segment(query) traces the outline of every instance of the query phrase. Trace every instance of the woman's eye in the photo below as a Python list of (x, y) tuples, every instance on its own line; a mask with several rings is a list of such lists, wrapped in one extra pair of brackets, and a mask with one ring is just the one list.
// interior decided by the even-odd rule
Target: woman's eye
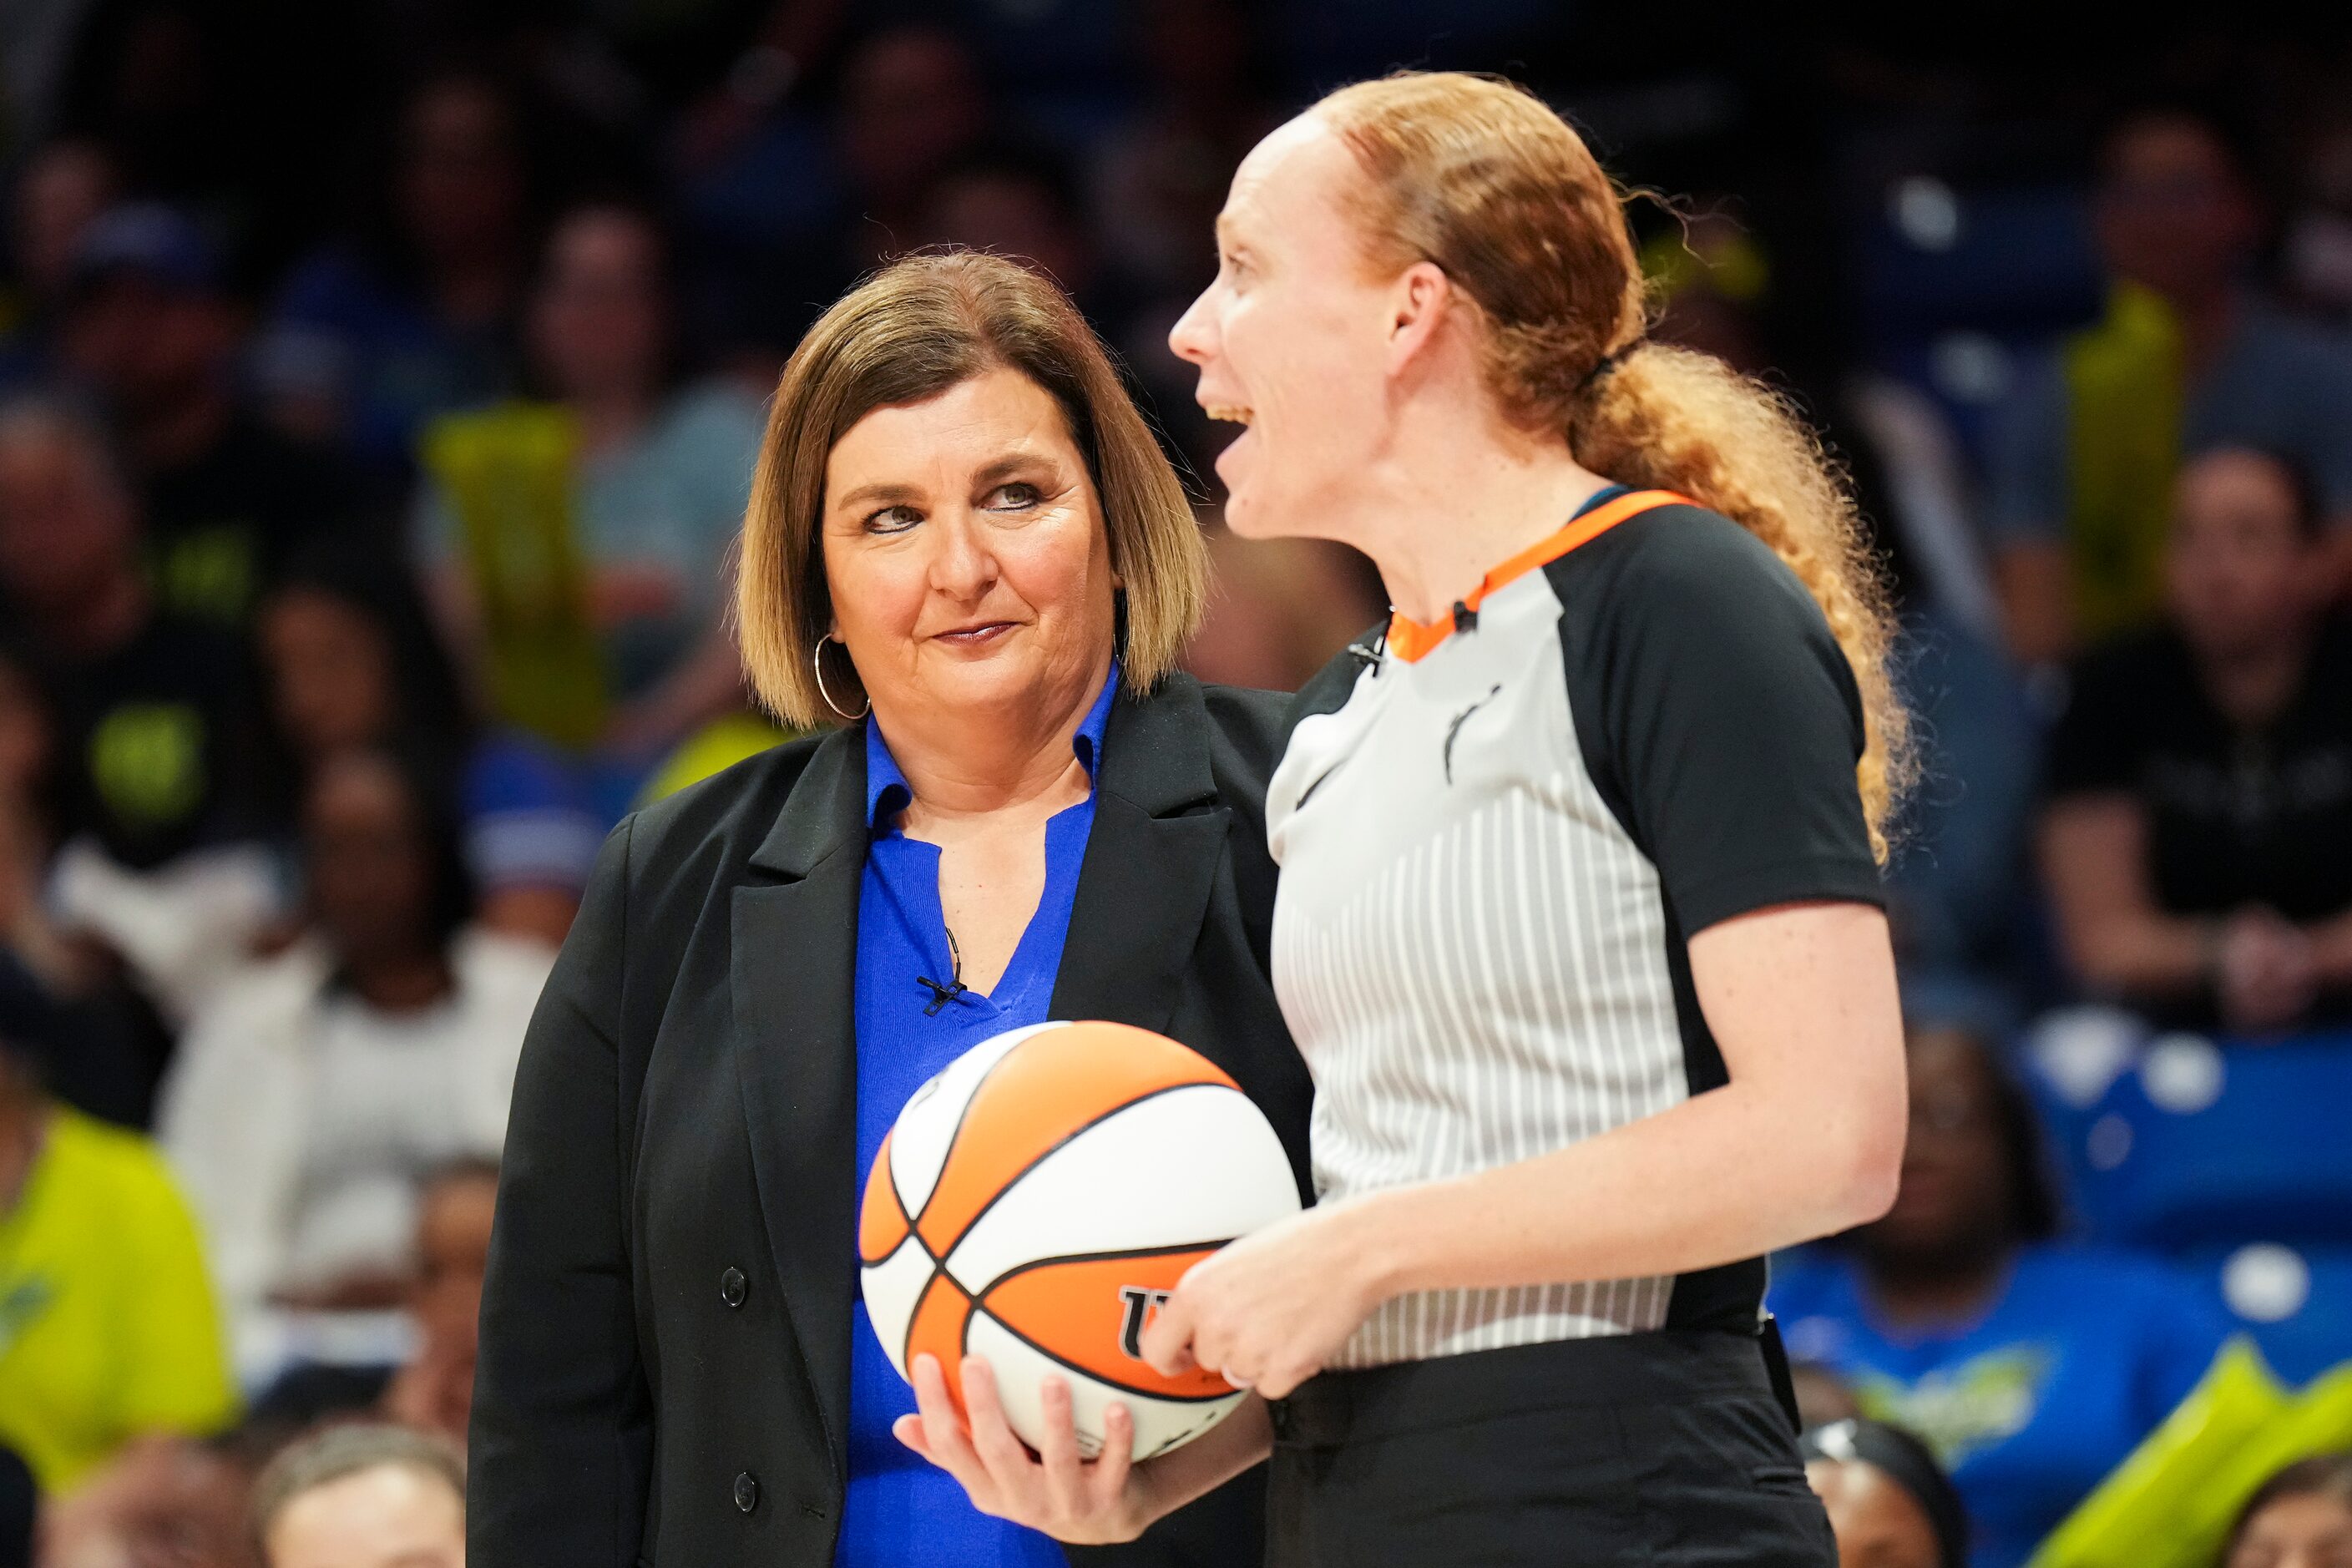
[(992, 498), (994, 503), (1002, 508), (1018, 510), (1035, 506), (1043, 500), (1042, 494), (1036, 486), (1024, 482), (1014, 482), (1000, 486)]
[(883, 508), (869, 515), (866, 521), (866, 528), (870, 532), (891, 532), (901, 531), (921, 521), (920, 515), (913, 508), (902, 504)]

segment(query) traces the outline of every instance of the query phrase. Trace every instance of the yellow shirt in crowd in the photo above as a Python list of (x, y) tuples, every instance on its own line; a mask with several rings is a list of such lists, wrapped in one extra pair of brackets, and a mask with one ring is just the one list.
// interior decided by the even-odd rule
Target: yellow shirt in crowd
[(22, 1455), (42, 1489), (54, 1494), (85, 1477), (129, 1437), (156, 1430), (200, 1434), (218, 1429), (236, 1415), (237, 1400), (226, 1365), (223, 1335), (194, 1218), (151, 1142), (60, 1106), (52, 1114), (46, 1139), (16, 1208), (0, 1216), (0, 1443)]

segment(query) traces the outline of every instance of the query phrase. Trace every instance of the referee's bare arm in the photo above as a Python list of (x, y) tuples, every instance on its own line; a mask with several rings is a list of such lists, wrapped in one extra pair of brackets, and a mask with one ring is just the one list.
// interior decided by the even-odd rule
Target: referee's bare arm
[(1692, 982), (1731, 1081), (1663, 1112), (1544, 1156), (1450, 1181), (1376, 1195), (1391, 1211), (1364, 1229), (1372, 1236), (1381, 1296), (1421, 1289), (1679, 1274), (1745, 1258), (1848, 1228), (1883, 1215), (1895, 1198), (1908, 1117), (1901, 1018), (1886, 921), (1875, 906), (1825, 901), (1774, 907), (1730, 918), (1689, 939)]
[(1899, 1005), (1886, 922), (1881, 910), (1857, 901), (1775, 905), (1719, 921), (1689, 938), (1689, 962), (1697, 997), (1730, 1079), (1666, 1110), (1549, 1153), (1457, 1178), (1374, 1193), (1257, 1233), (1196, 1267), (1143, 1338), (1147, 1359), (1166, 1370), (1193, 1363), (1219, 1367), (1276, 1398), (1314, 1373), (1377, 1303), (1404, 1292), (1683, 1274), (1756, 1256), (1872, 1220), (1893, 1204), (1907, 1127), (1907, 1095)]

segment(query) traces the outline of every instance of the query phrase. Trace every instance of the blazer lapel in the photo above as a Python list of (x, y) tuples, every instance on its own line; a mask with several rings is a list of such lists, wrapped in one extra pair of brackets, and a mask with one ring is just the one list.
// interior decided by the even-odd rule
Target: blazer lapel
[(1055, 1019), (1104, 1019), (1164, 1031), (1179, 999), (1181, 973), (1196, 945), (1229, 829), (1230, 812), (1218, 805), (1209, 762), (1209, 722), (1196, 682), (1171, 675), (1152, 696), (1139, 700), (1123, 692), (1114, 703), (1104, 740), (1096, 809), (1050, 1010)]
[(757, 1190), (787, 1310), (815, 1389), (838, 1480), (846, 1484), (849, 1360), (856, 1268), (856, 1077), (854, 995), (858, 900), (866, 856), (864, 729), (856, 725), (831, 736), (816, 752), (751, 860), (753, 877), (732, 893), (730, 969), (734, 1053), (750, 1134)]

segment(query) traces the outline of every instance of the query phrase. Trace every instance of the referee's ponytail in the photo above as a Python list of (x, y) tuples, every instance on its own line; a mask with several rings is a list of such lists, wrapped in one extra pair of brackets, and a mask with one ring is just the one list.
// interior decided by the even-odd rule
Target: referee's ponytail
[(1857, 782), (1877, 853), (1886, 855), (1885, 825), (1910, 768), (1906, 718), (1886, 668), (1892, 628), (1878, 568), (1863, 545), (1863, 529), (1852, 496), (1810, 428), (1783, 397), (1707, 354), (1645, 342), (1595, 384), (1569, 426), (1572, 453), (1583, 467), (1635, 488), (1675, 490), (1738, 521), (1770, 546), (1795, 571), (1821, 608), (1856, 675), (1868, 729), (1868, 745), (1857, 766)]
[(1486, 321), (1487, 375), (1505, 411), (1525, 429), (1563, 432), (1578, 462), (1633, 488), (1674, 489), (1741, 523), (1786, 560), (1819, 605), (1854, 671), (1869, 732), (1856, 778), (1875, 848), (1885, 858), (1886, 822), (1909, 773), (1907, 721), (1886, 669), (1893, 624), (1851, 495), (1815, 436), (1783, 397), (1710, 356), (1647, 341), (1647, 298), (1620, 195), (1576, 132), (1538, 100), (1511, 83), (1469, 74), (1406, 72), (1334, 91), (1313, 110), (1349, 144), (1370, 179), (1367, 243), (1379, 265), (1434, 262), (1475, 304)]

